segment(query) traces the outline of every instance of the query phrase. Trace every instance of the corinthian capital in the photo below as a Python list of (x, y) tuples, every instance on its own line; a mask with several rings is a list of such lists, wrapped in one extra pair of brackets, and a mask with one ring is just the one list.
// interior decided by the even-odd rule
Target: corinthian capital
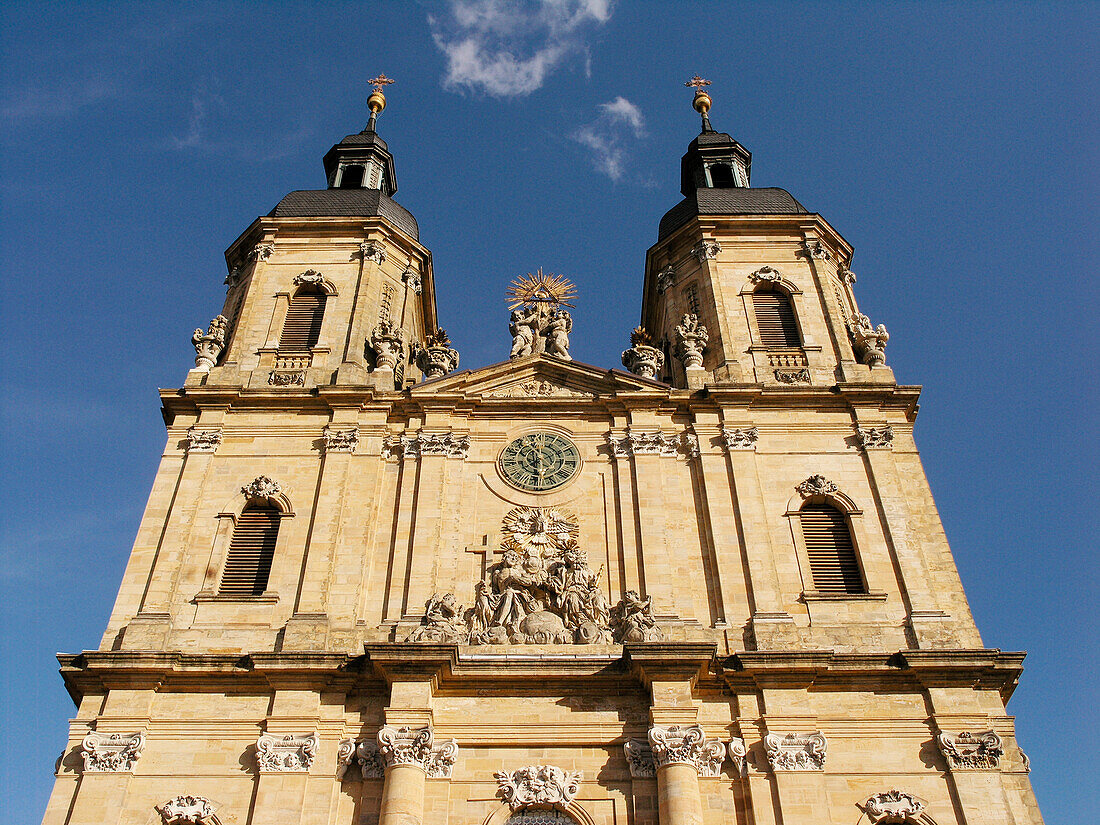
[(673, 725), (668, 727), (656, 725), (650, 729), (648, 736), (651, 750), (657, 769), (672, 764), (685, 764), (694, 767), (700, 776), (713, 777), (720, 774), (726, 750), (725, 745), (719, 740), (707, 740), (700, 725), (679, 726)]
[(385, 726), (378, 731), (377, 738), (379, 753), (387, 768), (397, 765), (406, 765), (419, 767), (427, 772), (431, 763), (434, 740), (434, 736), (430, 728), (426, 727), (417, 729), (406, 727), (397, 728)]

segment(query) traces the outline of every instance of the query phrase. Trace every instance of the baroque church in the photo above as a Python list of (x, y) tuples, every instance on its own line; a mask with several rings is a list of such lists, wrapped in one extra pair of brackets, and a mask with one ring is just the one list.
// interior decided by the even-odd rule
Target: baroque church
[(572, 282), (541, 270), (516, 279), (508, 291), (512, 350), (499, 364), (460, 371), (457, 346), (438, 324), (432, 259), (412, 214), (397, 203), (396, 160), (377, 130), (387, 78), (380, 76), (369, 99), (369, 123), (324, 154), (327, 188), (291, 192), (228, 247), (225, 307), (194, 335), (195, 363), (180, 388), (160, 391), (168, 440), (100, 648), (58, 657), (75, 708), (44, 825), (951, 825), (1042, 823), (1007, 706), (1025, 655), (986, 648), (977, 632), (913, 439), (920, 387), (898, 383), (887, 361), (888, 332), (859, 311), (850, 244), (784, 189), (751, 187), (751, 152), (710, 123), (707, 80), (690, 80), (701, 128), (681, 158), (681, 199), (661, 218), (645, 263), (639, 327), (623, 333), (622, 367), (584, 365), (570, 358)]

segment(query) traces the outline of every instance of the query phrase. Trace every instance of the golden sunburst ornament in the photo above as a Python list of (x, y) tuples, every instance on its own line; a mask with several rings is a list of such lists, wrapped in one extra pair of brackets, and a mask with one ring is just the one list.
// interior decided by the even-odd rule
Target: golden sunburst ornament
[(537, 304), (541, 303), (574, 307), (569, 301), (577, 296), (573, 283), (563, 276), (550, 273), (544, 274), (540, 267), (535, 275), (529, 273), (514, 280), (506, 292), (506, 301), (510, 309), (529, 304)]

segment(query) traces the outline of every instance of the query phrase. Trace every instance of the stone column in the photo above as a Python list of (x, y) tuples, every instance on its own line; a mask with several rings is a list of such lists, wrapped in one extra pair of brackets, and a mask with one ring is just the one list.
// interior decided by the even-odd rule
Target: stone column
[(378, 733), (379, 752), (386, 766), (379, 825), (422, 825), (424, 814), (424, 791), (428, 765), (431, 759), (434, 737), (430, 727), (417, 728), (384, 726)]
[[(441, 670), (452, 664), (458, 650), (453, 646), (418, 644), (370, 644), (364, 649), (373, 668), (389, 684), (389, 702), (384, 712), (386, 724), (379, 730), (377, 738), (379, 754), (386, 766), (379, 825), (424, 825), (425, 780), (438, 754), (433, 752), (434, 736), (432, 729), (432, 698)], [(458, 747), (452, 740), (451, 763)]]
[(649, 742), (656, 771), (660, 825), (702, 825), (703, 821), (699, 776), (719, 776), (726, 747), (718, 739), (708, 740), (697, 722), (698, 710), (692, 700), (692, 687), (700, 672), (704, 672), (714, 655), (714, 646), (695, 643), (650, 643), (625, 646), (625, 656), (651, 694)]

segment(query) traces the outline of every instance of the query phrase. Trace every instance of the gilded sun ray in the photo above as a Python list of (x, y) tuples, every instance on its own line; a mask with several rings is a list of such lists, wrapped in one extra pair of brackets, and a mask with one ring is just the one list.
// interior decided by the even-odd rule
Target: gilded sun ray
[(510, 309), (533, 303), (543, 303), (573, 307), (569, 301), (576, 297), (576, 287), (564, 276), (548, 273), (544, 274), (540, 267), (535, 274), (528, 273), (514, 280), (506, 292), (506, 301)]

